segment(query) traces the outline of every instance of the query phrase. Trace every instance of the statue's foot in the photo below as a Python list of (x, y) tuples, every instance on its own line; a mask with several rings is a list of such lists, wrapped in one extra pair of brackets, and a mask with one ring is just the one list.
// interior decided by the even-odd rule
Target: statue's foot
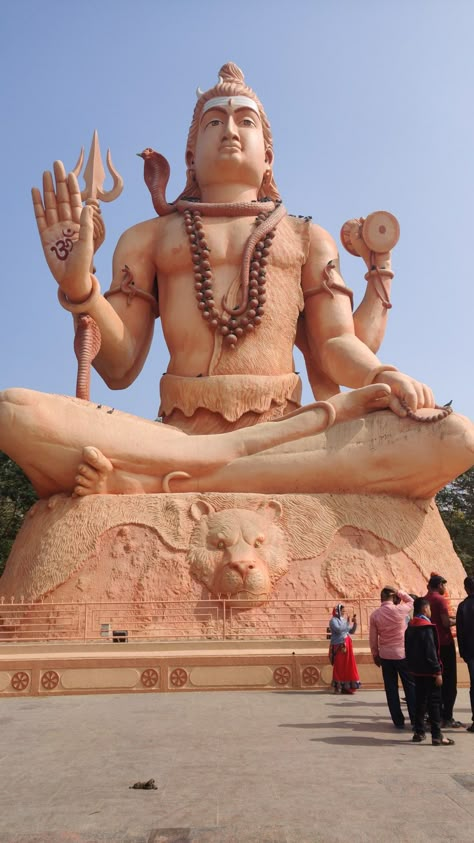
[(78, 467), (73, 494), (80, 497), (89, 495), (104, 494), (138, 494), (151, 491), (159, 491), (159, 489), (147, 488), (152, 481), (149, 477), (135, 476), (128, 472), (116, 468), (110, 460), (98, 449), (92, 446), (85, 446), (82, 453), (82, 461)]
[(75, 479), (74, 496), (84, 496), (94, 494), (104, 494), (109, 493), (114, 471), (113, 465), (107, 457), (94, 447), (90, 446), (86, 446), (83, 450), (82, 455), (82, 461), (79, 465)]
[(375, 384), (346, 392), (343, 392), (331, 397), (328, 401), (334, 408), (336, 412), (336, 422), (343, 422), (358, 418), (375, 411), (388, 408), (390, 395), (391, 391), (389, 386), (385, 384)]

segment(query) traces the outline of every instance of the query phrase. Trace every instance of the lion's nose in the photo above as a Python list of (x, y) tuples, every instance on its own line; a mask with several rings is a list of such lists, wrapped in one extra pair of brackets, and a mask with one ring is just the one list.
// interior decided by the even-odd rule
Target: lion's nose
[(242, 578), (244, 580), (249, 572), (255, 568), (255, 564), (251, 561), (233, 561), (228, 564), (229, 569), (233, 570), (238, 572)]

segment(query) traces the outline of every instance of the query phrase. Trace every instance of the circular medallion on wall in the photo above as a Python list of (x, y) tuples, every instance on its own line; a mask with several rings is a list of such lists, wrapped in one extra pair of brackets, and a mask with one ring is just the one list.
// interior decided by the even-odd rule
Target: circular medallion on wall
[(154, 687), (157, 683), (159, 678), (159, 674), (156, 670), (152, 668), (148, 668), (143, 671), (141, 675), (141, 682), (145, 687), (150, 688)]
[(170, 684), (174, 687), (183, 687), (186, 683), (188, 679), (188, 675), (186, 671), (182, 668), (175, 668), (171, 673), (169, 677)]
[(54, 690), (59, 683), (59, 674), (53, 670), (49, 670), (42, 674), (41, 683), (42, 687), (46, 690)]
[(275, 669), (273, 673), (273, 678), (275, 683), (279, 685), (286, 685), (290, 682), (291, 678), (291, 672), (286, 666), (282, 666)]
[(316, 666), (312, 665), (307, 665), (302, 671), (302, 676), (303, 684), (307, 686), (313, 686), (317, 684), (319, 680), (320, 676), (320, 671)]
[(12, 676), (11, 681), (11, 685), (15, 690), (20, 691), (24, 691), (28, 686), (30, 682), (29, 674), (23, 671), (18, 671)]

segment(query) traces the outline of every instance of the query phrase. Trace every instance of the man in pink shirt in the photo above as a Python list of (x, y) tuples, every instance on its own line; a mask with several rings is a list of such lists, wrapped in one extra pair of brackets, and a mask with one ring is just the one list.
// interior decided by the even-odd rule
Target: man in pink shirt
[(413, 677), (408, 673), (405, 656), (405, 634), (408, 618), (413, 606), (413, 599), (403, 591), (398, 591), (390, 587), (384, 587), (381, 592), (381, 606), (370, 615), (370, 646), (374, 662), (382, 671), (387, 701), (391, 717), (395, 727), (399, 729), (404, 729), (405, 720), (401, 707), (398, 686), (398, 676), (402, 680), (410, 721), (414, 724), (415, 710), (415, 685)]

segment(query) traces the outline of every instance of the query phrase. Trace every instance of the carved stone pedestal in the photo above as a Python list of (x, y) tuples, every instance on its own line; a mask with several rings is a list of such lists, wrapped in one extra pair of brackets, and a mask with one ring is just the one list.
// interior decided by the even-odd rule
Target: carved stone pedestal
[[(405, 500), (386, 496), (340, 495), (331, 494), (275, 496), (213, 493), (205, 495), (193, 494), (133, 496), (95, 496), (81, 499), (59, 496), (37, 503), (28, 515), (13, 547), (0, 587), (0, 597), (31, 602), (46, 598), (56, 603), (99, 602), (189, 601), (193, 604), (219, 595), (250, 600), (255, 607), (241, 613), (245, 624), (257, 613), (264, 619), (268, 600), (327, 599), (329, 603), (356, 596), (377, 598), (384, 584), (398, 586), (423, 595), (431, 571), (439, 571), (446, 577), (451, 595), (462, 595), (464, 572), (434, 502)], [(294, 633), (299, 633), (296, 617)]]

